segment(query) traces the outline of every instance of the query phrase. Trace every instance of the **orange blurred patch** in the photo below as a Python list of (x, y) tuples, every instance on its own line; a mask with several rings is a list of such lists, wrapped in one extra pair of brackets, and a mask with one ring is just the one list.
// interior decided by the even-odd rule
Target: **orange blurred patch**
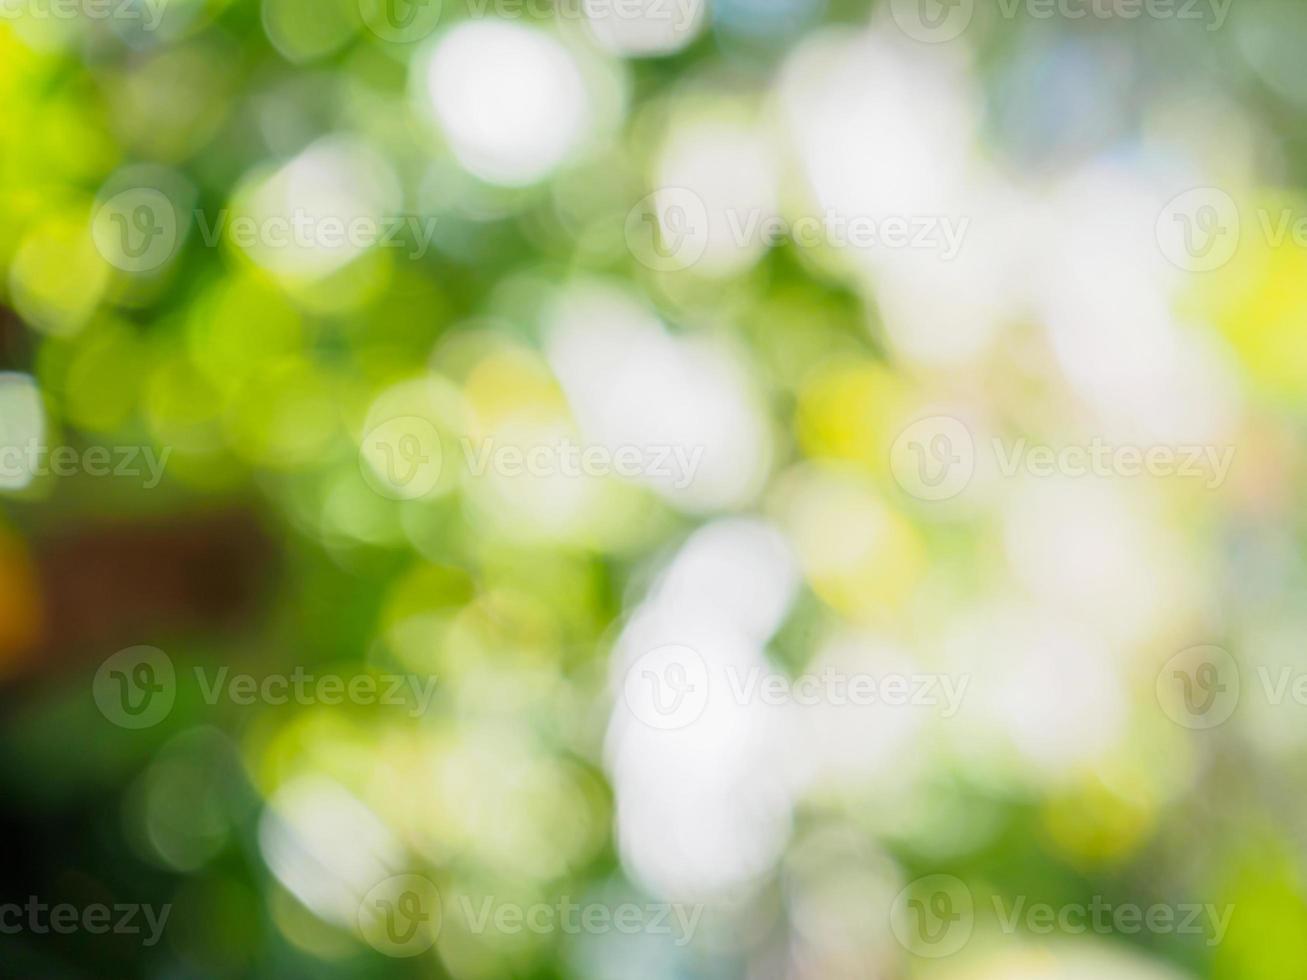
[(32, 563), (22, 541), (13, 535), (0, 531), (0, 675), (13, 672), (17, 664), (41, 642), (44, 631), (43, 607)]

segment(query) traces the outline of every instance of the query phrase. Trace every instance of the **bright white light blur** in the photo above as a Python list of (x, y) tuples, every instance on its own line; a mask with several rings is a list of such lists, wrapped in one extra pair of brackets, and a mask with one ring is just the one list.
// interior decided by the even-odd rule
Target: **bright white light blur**
[(512, 22), (468, 21), (451, 28), (440, 40), (431, 54), (427, 70), (427, 88), (436, 117), (461, 165), (482, 179), (496, 184), (519, 186), (537, 182), (562, 163), (583, 139), (593, 122), (588, 93), (576, 60), (560, 42), (544, 32)]
[(966, 181), (977, 114), (971, 87), (952, 44), (925, 51), (919, 46), (909, 47), (899, 38), (870, 33), (852, 34), (840, 28), (810, 38), (789, 58), (782, 74), (778, 95), (789, 142), (819, 208), (831, 207), (848, 217), (935, 213), (960, 200), (959, 191)]
[(735, 351), (706, 338), (670, 335), (652, 312), (616, 288), (586, 282), (568, 287), (545, 317), (547, 357), (562, 385), (585, 441), (617, 451), (621, 446), (645, 446), (651, 457), (658, 447), (670, 447), (696, 459), (692, 479), (650, 472), (639, 478), (670, 503), (689, 512), (740, 506), (756, 496), (771, 466), (771, 434), (760, 400)]
[(1175, 550), (1179, 545), (1149, 508), (1149, 498), (1134, 495), (1125, 485), (1102, 478), (1031, 478), (1013, 489), (1006, 499), (1003, 518), (1005, 548), (1015, 579), (1048, 608), (1103, 627), (1124, 652), (1128, 644), (1141, 642), (1198, 600), (1193, 597), (1192, 562)]
[[(781, 617), (792, 599), (797, 573), (775, 530), (755, 522), (737, 521), (709, 526), (689, 539), (624, 631), (612, 659), (612, 682), (617, 694), (605, 752), (617, 797), (617, 838), (626, 868), (651, 892), (669, 897), (719, 896), (757, 880), (777, 860), (789, 834), (792, 794), (774, 765), (781, 730), (776, 709), (732, 696), (731, 685), (752, 671), (768, 669), (759, 636), (748, 634), (764, 625), (755, 614), (730, 602), (755, 586), (775, 602), (771, 615)], [(708, 694), (702, 715), (680, 730), (656, 730), (634, 716), (621, 696), (627, 673), (646, 652), (672, 642), (696, 649), (708, 667)], [(686, 602), (688, 588), (696, 582), (726, 598), (726, 602)]]
[[(825, 792), (866, 785), (869, 779), (878, 778), (901, 785), (920, 771), (926, 760), (925, 753), (910, 750), (923, 736), (923, 730), (946, 710), (940, 705), (895, 705), (818, 703), (786, 706), (786, 724), (791, 736), (784, 740), (783, 762), (789, 768), (796, 785)], [(829, 671), (846, 678), (862, 675), (880, 678), (895, 676), (908, 677), (928, 673), (927, 669), (900, 650), (872, 637), (849, 634), (836, 637), (822, 648), (804, 670), (816, 678)], [(930, 694), (944, 700), (937, 687)], [(965, 698), (965, 687), (958, 692)]]
[(374, 886), (402, 868), (403, 850), (382, 820), (338, 783), (319, 777), (303, 777), (281, 788), (271, 799), (260, 820), (258, 838), (263, 859), (274, 875), (298, 900), (321, 918), (344, 926), (355, 922), (361, 898)]
[[(471, 507), (484, 514), (506, 535), (519, 541), (555, 542), (583, 538), (602, 514), (609, 493), (601, 478), (578, 478), (568, 475), (557, 463), (552, 463), (541, 473), (506, 472), (497, 466), (490, 466), (481, 474), (464, 472), (464, 487)], [(527, 461), (542, 452), (548, 461), (553, 459), (552, 448), (566, 444), (577, 446), (581, 443), (574, 428), (565, 418), (536, 416), (508, 420), (486, 431), (487, 440), (492, 442), (496, 452), (516, 448)]]
[(924, 365), (946, 365), (973, 360), (990, 347), (1003, 327), (1019, 321), (1027, 306), (1027, 273), (1022, 263), (1027, 207), (1025, 196), (994, 177), (981, 176), (937, 212), (910, 218), (913, 237), (922, 240), (923, 247), (846, 250), (869, 267), (875, 298), (890, 343), (903, 357)]
[(985, 606), (971, 615), (960, 615), (952, 624), (942, 648), (951, 672), (970, 672), (974, 678), (956, 720), (940, 729), (955, 736), (963, 752), (991, 752), (996, 742), (1008, 744), (1028, 768), (1021, 769), (1025, 778), (1057, 780), (1082, 764), (1100, 759), (1122, 738), (1126, 703), (1118, 661), (1106, 639), (1075, 618), (1055, 618), (1040, 608), (1021, 604)]
[(844, 246), (822, 260), (859, 272), (875, 296), (889, 338), (901, 354), (921, 363), (952, 363), (974, 358), (992, 342), (1000, 326), (1015, 319), (1023, 307), (1025, 285), (1018, 256), (1023, 233), (1023, 197), (977, 159), (973, 143), (978, 111), (972, 89), (953, 45), (906, 49), (900, 36), (832, 31), (806, 42), (788, 61), (777, 89), (789, 144), (808, 186), (808, 194), (791, 204), (792, 218), (813, 213), (847, 222), (871, 220), (878, 229), (889, 219), (906, 221), (911, 234), (907, 245)]
[(777, 152), (772, 137), (763, 127), (732, 115), (707, 114), (700, 118), (675, 124), (658, 163), (654, 184), (662, 188), (682, 188), (694, 193), (703, 204), (707, 221), (707, 242), (702, 256), (694, 263), (696, 271), (714, 275), (737, 273), (755, 263), (767, 248), (762, 230), (766, 221), (778, 213), (778, 185)]
[(1039, 320), (1046, 325), (1062, 370), (1117, 438), (1204, 442), (1229, 437), (1237, 407), (1236, 387), (1211, 345), (1191, 326), (1178, 324), (1173, 317), (1171, 288), (1175, 272), (1160, 258), (1153, 227), (1166, 195), (1145, 185), (1138, 176), (1114, 169), (1095, 169), (1069, 177), (1042, 205), (1032, 240), (1042, 244), (1027, 255), (1033, 271), (1029, 279)]
[(45, 433), (44, 411), (40, 391), (34, 380), (29, 375), (14, 373), (0, 374), (0, 490), (21, 490), (32, 482), (34, 476), (28, 463), (34, 462), (29, 446), (43, 444)]
[(290, 280), (317, 280), (337, 271), (379, 243), (386, 230), (382, 222), (399, 213), (400, 193), (396, 179), (386, 160), (364, 142), (347, 136), (330, 136), (317, 141), (270, 176), (238, 191), (227, 231), (257, 265)]
[(708, 607), (744, 630), (761, 643), (778, 629), (797, 584), (797, 570), (787, 540), (772, 528), (746, 520), (725, 520), (706, 526), (690, 538), (656, 587), (657, 601), (673, 608)]

